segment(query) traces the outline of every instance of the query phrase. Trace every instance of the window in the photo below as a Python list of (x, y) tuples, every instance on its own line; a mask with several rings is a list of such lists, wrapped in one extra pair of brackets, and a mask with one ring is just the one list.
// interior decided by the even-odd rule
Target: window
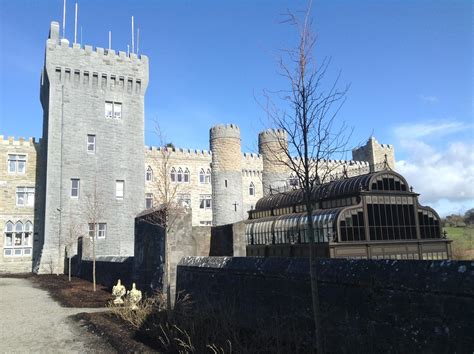
[(31, 252), (33, 225), (29, 220), (24, 225), (21, 221), (17, 221), (15, 225), (10, 221), (5, 224), (4, 231), (4, 236), (5, 240), (4, 245), (4, 256), (27, 256), (31, 255)]
[(9, 173), (13, 173), (24, 174), (26, 169), (26, 155), (21, 155), (9, 154), (8, 157), (8, 171)]
[(299, 181), (297, 176), (294, 176), (293, 173), (291, 173), (289, 179), (289, 184), (290, 186), (297, 187), (299, 185)]
[(186, 208), (190, 208), (191, 206), (191, 199), (190, 194), (178, 194), (177, 197), (177, 202), (179, 206)]
[(190, 172), (188, 168), (185, 168), (184, 174), (183, 176), (183, 180), (185, 183), (189, 183), (190, 177)]
[(153, 179), (153, 171), (151, 167), (152, 166), (148, 166), (146, 170), (146, 181), (152, 181)]
[(118, 102), (105, 101), (105, 117), (108, 118), (115, 118), (120, 119), (122, 116), (122, 104)]
[(179, 183), (183, 182), (183, 171), (180, 167), (178, 170), (177, 177), (177, 182)]
[(153, 208), (153, 194), (151, 193), (146, 193), (145, 198), (146, 209), (150, 209)]
[(203, 226), (210, 226), (212, 225), (212, 221), (207, 220), (205, 221), (200, 221), (200, 225)]
[(79, 197), (80, 187), (80, 180), (78, 179), (71, 179), (71, 197), (73, 198), (77, 198)]
[(116, 183), (116, 198), (119, 199), (123, 199), (124, 197), (124, 181), (122, 180), (117, 180)]
[(34, 206), (34, 202), (35, 188), (33, 187), (17, 187), (16, 192), (16, 205), (19, 206)]
[(87, 135), (87, 152), (93, 154), (95, 153), (95, 149), (96, 137), (95, 135), (89, 135), (91, 134)]
[(251, 196), (255, 196), (255, 187), (252, 181), (249, 186), (249, 195)]
[(209, 184), (211, 179), (211, 173), (209, 169), (207, 169), (206, 173), (205, 171), (202, 167), (199, 174), (199, 179), (200, 183), (202, 183)]
[(171, 171), (171, 176), (170, 174), (171, 180), (172, 182), (176, 182), (176, 172), (175, 168), (172, 168)]
[(210, 209), (212, 206), (212, 196), (210, 195), (200, 195), (200, 201), (199, 205), (200, 209)]
[(99, 223), (93, 224), (95, 223), (89, 223), (88, 226), (88, 230), (89, 236), (90, 238), (94, 237), (94, 233), (97, 239), (102, 239), (106, 237), (107, 224), (105, 223)]

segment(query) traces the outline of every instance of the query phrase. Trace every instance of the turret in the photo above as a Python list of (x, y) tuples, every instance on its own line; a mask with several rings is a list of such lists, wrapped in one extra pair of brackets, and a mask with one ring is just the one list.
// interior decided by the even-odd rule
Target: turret
[(242, 158), (240, 132), (238, 126), (232, 124), (228, 125), (219, 125), (215, 126), (210, 129), (210, 146), (212, 154), (212, 174), (211, 178), (213, 195), (212, 197), (213, 225), (215, 226), (238, 222), (243, 219), (242, 173)]
[(287, 186), (290, 171), (285, 163), (287, 156), (286, 152), (288, 149), (287, 133), (283, 130), (268, 129), (259, 133), (259, 152), (262, 157), (263, 163), (263, 171), (262, 180), (264, 195), (269, 194), (271, 189)]
[(393, 145), (384, 144), (380, 144), (374, 137), (370, 137), (365, 146), (360, 147), (352, 150), (353, 160), (360, 161), (366, 161), (369, 163), (371, 171), (375, 171), (381, 169), (383, 163), (387, 160), (388, 167), (393, 170), (395, 169), (395, 161), (394, 150)]

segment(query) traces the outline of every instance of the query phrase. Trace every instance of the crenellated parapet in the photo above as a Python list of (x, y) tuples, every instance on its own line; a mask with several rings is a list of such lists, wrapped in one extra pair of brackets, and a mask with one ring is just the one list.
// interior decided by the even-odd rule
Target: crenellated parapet
[(352, 150), (352, 156), (354, 160), (367, 161), (371, 166), (375, 166), (383, 163), (386, 161), (388, 165), (392, 170), (395, 169), (395, 153), (393, 145), (387, 144), (382, 144), (377, 141), (374, 137), (370, 137), (365, 145)]
[(38, 146), (42, 143), (40, 138), (38, 142), (34, 137), (28, 137), (30, 138), (26, 139), (23, 137), (18, 137), (16, 140), (14, 136), (9, 136), (5, 138), (3, 135), (0, 135), (0, 144), (3, 145), (18, 146), (33, 147)]
[(150, 155), (154, 155), (158, 156), (166, 154), (166, 156), (170, 156), (170, 157), (178, 159), (183, 158), (190, 159), (188, 158), (195, 159), (193, 158), (200, 159), (211, 160), (212, 156), (211, 151), (207, 150), (184, 148), (159, 147), (156, 146), (145, 146), (145, 154)]

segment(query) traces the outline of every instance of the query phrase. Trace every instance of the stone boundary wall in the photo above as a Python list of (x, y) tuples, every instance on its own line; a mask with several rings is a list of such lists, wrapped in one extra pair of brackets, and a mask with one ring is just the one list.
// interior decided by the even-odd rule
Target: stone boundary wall
[[(473, 352), (474, 345), (474, 261), (415, 261), (318, 259), (318, 268), (323, 332), (326, 352), (355, 353), (404, 353), (413, 352), (434, 353)], [(190, 294), (194, 311), (227, 311), (227, 318), (232, 318), (248, 329), (260, 330), (262, 323), (286, 333), (306, 331), (306, 338), (312, 338), (312, 307), (311, 303), (308, 259), (287, 258), (185, 257), (178, 266), (177, 291)]]

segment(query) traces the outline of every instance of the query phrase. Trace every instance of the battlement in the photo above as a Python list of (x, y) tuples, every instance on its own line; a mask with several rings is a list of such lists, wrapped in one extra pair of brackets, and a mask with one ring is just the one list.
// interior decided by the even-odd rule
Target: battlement
[(87, 55), (109, 61), (113, 60), (120, 61), (127, 61), (131, 63), (144, 63), (148, 64), (148, 57), (145, 55), (139, 55), (132, 53), (127, 54), (125, 51), (116, 51), (112, 49), (106, 49), (99, 47), (94, 48), (92, 45), (86, 45), (82, 46), (76, 42), (70, 46), (70, 41), (64, 38), (59, 40), (59, 23), (53, 20), (51, 23), (50, 35), (47, 41), (47, 46), (49, 50), (59, 49), (64, 50), (68, 50), (76, 55)]
[(192, 149), (186, 148), (175, 148), (165, 147), (149, 146), (145, 146), (145, 152), (153, 154), (153, 153), (164, 152), (169, 153), (172, 158), (203, 158), (210, 159), (212, 156), (212, 152), (207, 150)]
[(25, 137), (19, 137), (16, 141), (14, 136), (9, 136), (5, 139), (3, 135), (0, 135), (0, 144), (4, 145), (21, 146), (33, 146), (38, 145), (42, 142), (40, 138), (38, 142), (34, 137), (30, 137), (27, 139), (23, 138)]
[(286, 141), (287, 139), (287, 134), (285, 130), (281, 129), (268, 129), (259, 133), (259, 145), (267, 143), (282, 141)]
[(242, 156), (243, 160), (251, 161), (255, 161), (260, 160), (262, 159), (261, 155), (256, 153), (242, 153)]
[(240, 139), (240, 129), (237, 125), (233, 124), (220, 124), (215, 126), (210, 129), (210, 138), (211, 140), (217, 138), (235, 138)]

